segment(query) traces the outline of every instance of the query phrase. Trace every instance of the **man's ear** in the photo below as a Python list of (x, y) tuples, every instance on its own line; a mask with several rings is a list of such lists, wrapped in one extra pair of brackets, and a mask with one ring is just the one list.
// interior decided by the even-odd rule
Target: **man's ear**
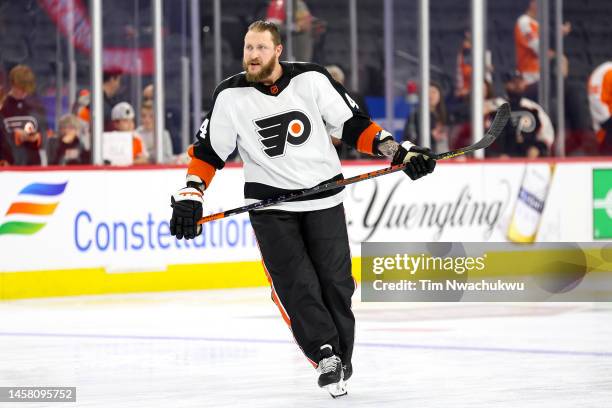
[(276, 46), (276, 53), (279, 58), (282, 53), (283, 49), (283, 45), (281, 44), (280, 44)]

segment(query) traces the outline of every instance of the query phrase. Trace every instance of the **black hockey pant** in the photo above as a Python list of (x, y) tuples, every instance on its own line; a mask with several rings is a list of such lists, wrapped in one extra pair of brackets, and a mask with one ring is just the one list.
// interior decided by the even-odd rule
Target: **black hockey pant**
[(289, 325), (298, 344), (306, 356), (315, 367), (319, 360), (320, 347), (328, 343), (345, 363), (350, 362), (353, 350), (355, 321), (351, 306), (351, 298), (356, 286), (351, 273), (351, 259), (343, 204), (334, 207), (322, 210), (303, 212), (268, 210), (250, 212), (250, 219), (262, 254), (264, 267), (272, 288), (272, 297), (285, 321)]

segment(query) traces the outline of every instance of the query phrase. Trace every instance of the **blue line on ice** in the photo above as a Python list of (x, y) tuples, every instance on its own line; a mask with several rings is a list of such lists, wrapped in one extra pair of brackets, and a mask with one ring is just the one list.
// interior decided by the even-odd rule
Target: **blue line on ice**
[[(587, 351), (565, 350), (533, 349), (468, 346), (438, 345), (383, 343), (356, 342), (356, 347), (388, 348), (405, 349), (451, 350), (455, 351), (480, 352), (518, 353), (552, 355), (580, 356), (591, 357), (603, 357), (612, 358), (612, 351)], [(89, 334), (67, 333), (46, 333), (24, 332), (0, 332), (0, 336), (9, 337), (46, 337), (69, 338), (108, 339), (131, 340), (148, 340), (181, 341), (223, 342), (246, 343), (281, 344), (294, 344), (293, 340), (258, 339), (234, 338), (196, 337), (168, 336), (124, 335)]]

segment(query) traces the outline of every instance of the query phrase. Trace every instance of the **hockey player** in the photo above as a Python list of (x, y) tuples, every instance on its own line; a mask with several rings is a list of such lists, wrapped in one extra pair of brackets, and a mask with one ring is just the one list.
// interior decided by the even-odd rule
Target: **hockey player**
[[(171, 233), (178, 238), (192, 239), (202, 232), (197, 222), (202, 216), (203, 196), (216, 171), (223, 168), (226, 159), (237, 146), (244, 163), (246, 204), (342, 178), (340, 162), (330, 139), (330, 134), (362, 152), (374, 155), (392, 157), (392, 164), (408, 162), (405, 172), (414, 180), (434, 171), (435, 161), (421, 154), (424, 150), (408, 142), (399, 145), (390, 134), (364, 114), (343, 87), (331, 77), (323, 67), (314, 64), (278, 62), (283, 49), (277, 27), (270, 22), (258, 21), (250, 25), (244, 40), (243, 72), (223, 80), (215, 90), (213, 106), (200, 127), (196, 143), (187, 149), (191, 159), (187, 173), (187, 185), (172, 196), (173, 215), (170, 224)], [(252, 212), (249, 215), (262, 256), (264, 268), (272, 290), (272, 298), (302, 351), (320, 374), (318, 384), (335, 396), (346, 394), (344, 386), (352, 373), (351, 359), (354, 339), (354, 316), (351, 309), (351, 297), (356, 287), (351, 272), (351, 259), (343, 204), (343, 190), (335, 189)]]

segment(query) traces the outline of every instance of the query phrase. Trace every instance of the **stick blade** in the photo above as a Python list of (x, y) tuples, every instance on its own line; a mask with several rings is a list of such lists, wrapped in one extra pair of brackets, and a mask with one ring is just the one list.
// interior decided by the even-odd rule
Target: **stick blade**
[(511, 112), (509, 103), (504, 102), (498, 109), (491, 125), (482, 139), (472, 145), (445, 153), (441, 153), (436, 159), (445, 159), (454, 157), (489, 147), (497, 138), (501, 134), (509, 119)]
[(509, 103), (504, 102), (498, 109), (496, 114), (491, 125), (486, 134), (483, 140), (487, 139), (488, 144), (483, 147), (488, 147), (502, 132), (507, 123), (511, 116), (511, 112)]
[(470, 147), (470, 151), (482, 149), (490, 146), (502, 132), (508, 121), (510, 117), (511, 112), (509, 103), (504, 102), (498, 109), (492, 122), (490, 127), (487, 131), (484, 137), (476, 143)]

